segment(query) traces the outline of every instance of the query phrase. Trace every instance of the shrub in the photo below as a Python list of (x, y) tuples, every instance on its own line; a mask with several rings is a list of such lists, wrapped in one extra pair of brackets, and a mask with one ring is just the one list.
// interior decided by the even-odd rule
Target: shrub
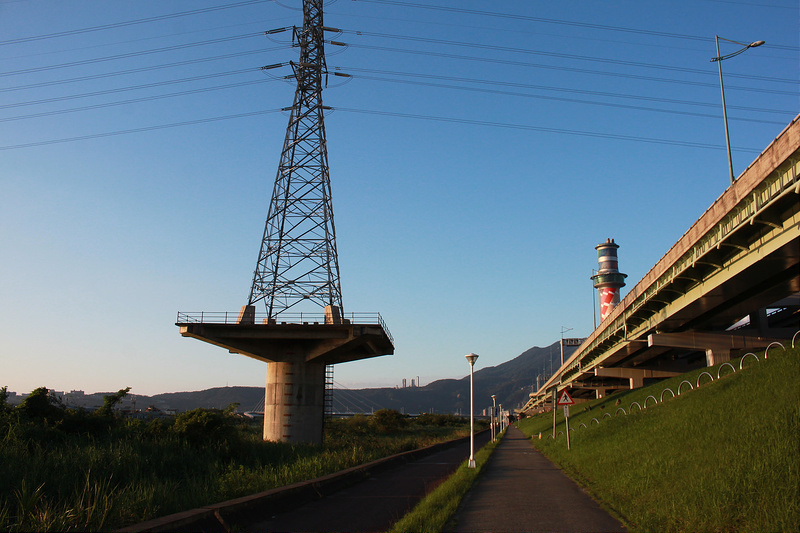
[(405, 427), (407, 422), (404, 416), (398, 411), (391, 409), (380, 409), (373, 414), (372, 421), (377, 431), (385, 433), (394, 433)]
[(466, 419), (450, 414), (438, 414), (424, 413), (415, 418), (416, 424), (423, 426), (456, 426), (464, 423)]
[(232, 417), (218, 410), (202, 408), (197, 408), (177, 416), (171, 430), (194, 444), (210, 441), (217, 441), (232, 437), (235, 432), (235, 428)]
[(30, 420), (45, 420), (53, 422), (57, 421), (63, 418), (65, 410), (56, 397), (45, 387), (39, 387), (30, 393), (30, 395), (24, 399), (17, 409)]

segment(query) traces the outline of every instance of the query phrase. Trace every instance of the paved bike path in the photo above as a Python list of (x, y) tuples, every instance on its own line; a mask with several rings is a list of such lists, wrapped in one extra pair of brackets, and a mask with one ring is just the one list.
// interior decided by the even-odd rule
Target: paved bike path
[[(297, 533), (310, 532), (385, 532), (409, 511), (429, 492), (453, 473), (459, 465), (469, 458), (469, 439), (465, 440), (446, 449), (398, 467), (379, 472), (362, 482), (320, 499), (282, 513), (266, 516), (240, 529), (250, 533), (287, 532)], [(489, 430), (475, 435), (476, 450), (489, 441)]]
[(576, 484), (532, 446), (528, 438), (516, 427), (510, 426), (502, 441), (496, 448), (476, 483), (462, 501), (451, 522), (454, 532), (474, 533), (485, 532), (626, 532), (623, 525), (604, 510)]

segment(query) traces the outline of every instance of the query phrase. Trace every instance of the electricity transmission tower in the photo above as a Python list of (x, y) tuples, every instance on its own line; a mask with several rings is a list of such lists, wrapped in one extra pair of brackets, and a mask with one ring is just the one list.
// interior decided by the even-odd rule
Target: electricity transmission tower
[[(325, 414), (332, 410), (333, 365), (394, 353), (393, 340), (380, 315), (343, 318), (342, 303), (325, 135), (322, 99), (322, 77), (327, 71), (324, 55), (322, 0), (303, 0), (303, 26), (293, 30), (293, 42), (300, 50), (300, 61), (291, 64), (297, 85), (259, 254), (248, 302), (240, 311), (236, 323), (229, 323), (227, 315), (221, 320), (198, 314), (177, 313), (181, 336), (194, 338), (267, 363), (265, 393), (263, 438), (271, 441), (322, 444)], [(308, 304), (324, 307), (324, 321), (301, 319), (284, 312), (290, 310), (299, 311)], [(268, 319), (256, 322), (255, 304), (261, 301), (267, 306)]]
[(303, 28), (294, 28), (293, 43), (301, 49), (299, 62), (291, 63), (297, 86), (279, 164), (257, 263), (249, 296), (248, 306), (263, 300), (271, 319), (301, 303), (308, 301), (332, 309), (337, 317), (343, 312), (324, 125), (324, 109), (322, 101), (322, 77), (327, 71), (324, 53), (323, 0), (303, 0)]

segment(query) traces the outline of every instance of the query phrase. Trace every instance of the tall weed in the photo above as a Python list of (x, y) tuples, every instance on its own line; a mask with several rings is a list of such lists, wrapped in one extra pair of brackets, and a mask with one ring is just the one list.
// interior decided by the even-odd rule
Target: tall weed
[[(344, 421), (331, 421), (323, 446), (295, 445), (262, 441), (261, 428), (219, 413), (192, 412), (181, 418), (181, 422), (125, 420), (66, 412), (54, 423), (44, 418), (37, 419), (22, 417), (14, 411), (4, 411), (0, 416), (0, 531), (94, 531), (115, 529), (156, 517), (254, 493), (327, 474), (391, 454), (466, 434), (469, 424), (434, 427), (391, 427), (392, 433), (381, 433), (369, 423), (366, 427)], [(213, 438), (203, 439), (203, 429), (207, 429)]]

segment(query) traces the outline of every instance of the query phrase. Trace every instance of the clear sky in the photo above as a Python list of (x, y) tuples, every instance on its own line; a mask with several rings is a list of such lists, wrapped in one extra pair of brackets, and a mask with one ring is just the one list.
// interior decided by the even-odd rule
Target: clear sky
[[(594, 246), (611, 236), (619, 245), (620, 270), (628, 275), (627, 292), (729, 185), (714, 36), (766, 44), (722, 63), (736, 176), (798, 115), (798, 2), (794, 0), (703, 0), (576, 2), (439, 0), (425, 1), (338, 0), (325, 7), (330, 39), (349, 46), (326, 46), (328, 70), (353, 76), (328, 76), (326, 129), (345, 311), (381, 313), (395, 339), (396, 355), (336, 366), (336, 382), (349, 388), (391, 385), (419, 376), (422, 383), (469, 373), (464, 353), (479, 353), (476, 369), (501, 364), (533, 346), (546, 346), (564, 336), (587, 336), (593, 328), (595, 311), (590, 277), (597, 264)], [(247, 300), (287, 121), (294, 90), (288, 66), (262, 71), (260, 67), (298, 59), (287, 32), (265, 35), (266, 30), (302, 24), (300, 1), (164, 0), (0, 0), (0, 385), (21, 393), (43, 385), (57, 390), (113, 391), (129, 386), (139, 395), (232, 385), (264, 386), (265, 364), (180, 335), (175, 323), (177, 311), (237, 311)], [(741, 48), (721, 40), (722, 55)]]

